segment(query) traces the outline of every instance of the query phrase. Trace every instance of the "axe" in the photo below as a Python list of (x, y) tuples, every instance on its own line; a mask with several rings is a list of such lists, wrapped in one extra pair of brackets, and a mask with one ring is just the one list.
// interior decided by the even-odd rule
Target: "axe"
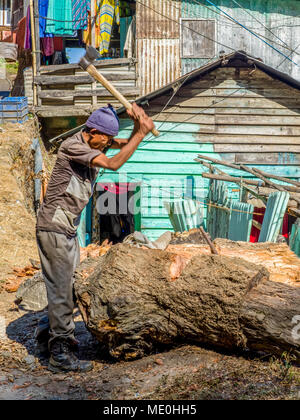
[[(93, 63), (99, 56), (98, 50), (91, 46), (86, 47), (86, 53), (81, 59), (78, 64), (82, 69), (87, 71), (93, 78), (99, 82), (128, 110), (132, 110), (132, 105), (112, 84), (94, 67)], [(151, 133), (156, 137), (160, 135), (159, 131), (154, 128)]]

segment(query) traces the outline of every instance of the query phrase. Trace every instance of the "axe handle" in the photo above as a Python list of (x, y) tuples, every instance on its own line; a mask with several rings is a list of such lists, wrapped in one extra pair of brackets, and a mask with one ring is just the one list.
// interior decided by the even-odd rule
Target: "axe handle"
[[(102, 84), (102, 86), (106, 88), (126, 109), (130, 110), (132, 109), (132, 105), (115, 87), (97, 70), (94, 65), (89, 65), (86, 70), (89, 74), (95, 79)], [(155, 127), (152, 131), (152, 134), (157, 137), (160, 133), (159, 132)]]

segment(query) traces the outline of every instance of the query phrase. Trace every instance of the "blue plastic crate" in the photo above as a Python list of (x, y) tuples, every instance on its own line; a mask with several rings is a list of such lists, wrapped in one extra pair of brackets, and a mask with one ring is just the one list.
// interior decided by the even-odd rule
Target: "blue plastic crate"
[(0, 99), (0, 123), (4, 123), (8, 122), (17, 123), (17, 122), (21, 123), (25, 122), (28, 118), (28, 102), (27, 97), (8, 97)]
[(23, 123), (28, 120), (28, 114), (27, 114), (23, 117), (18, 117), (6, 118), (2, 119), (0, 115), (0, 124), (9, 123)]
[(0, 111), (13, 111), (22, 110), (27, 107), (28, 107), (28, 101), (27, 97), (8, 97), (0, 100)]
[(10, 91), (0, 91), (0, 99), (8, 97), (10, 93)]
[(16, 117), (14, 118), (21, 118), (27, 115), (28, 113), (28, 108), (23, 108), (22, 110), (12, 111), (0, 111), (0, 119), (4, 119)]

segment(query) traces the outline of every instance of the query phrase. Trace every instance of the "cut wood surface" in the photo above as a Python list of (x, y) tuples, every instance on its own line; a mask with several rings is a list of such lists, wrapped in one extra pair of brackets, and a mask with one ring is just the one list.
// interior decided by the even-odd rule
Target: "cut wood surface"
[[(262, 351), (279, 356), (284, 352), (290, 352), (300, 363), (300, 341), (293, 333), (293, 321), (299, 314), (300, 303), (299, 270), (300, 261), (291, 253), (286, 257), (287, 248), (281, 244), (260, 244), (257, 258), (253, 247), (246, 244), (214, 241), (221, 255), (205, 255), (210, 252), (209, 246), (201, 245), (171, 245), (166, 251), (138, 248), (123, 244), (115, 245), (103, 256), (98, 259), (84, 261), (76, 275), (75, 290), (80, 310), (87, 327), (114, 358), (128, 360), (143, 356), (164, 348), (185, 343), (195, 343), (233, 351), (242, 350)], [(266, 259), (272, 274), (264, 267), (244, 258), (246, 253), (254, 260), (266, 264)], [(279, 268), (276, 274), (274, 262)], [(292, 273), (295, 266), (296, 273)]]
[[(270, 272), (270, 281), (285, 283), (293, 286), (300, 287), (300, 258), (297, 257), (286, 244), (268, 243), (256, 243), (236, 242), (223, 239), (217, 239), (213, 241), (220, 255), (231, 257), (238, 257), (255, 264), (262, 265)], [(176, 245), (169, 245), (167, 251), (181, 255), (189, 260), (197, 254), (210, 255), (210, 248), (206, 245), (192, 245), (186, 244), (184, 247)]]

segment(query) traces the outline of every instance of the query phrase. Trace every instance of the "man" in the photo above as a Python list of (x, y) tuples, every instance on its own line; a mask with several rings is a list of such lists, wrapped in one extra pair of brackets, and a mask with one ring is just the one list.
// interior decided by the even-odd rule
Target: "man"
[[(91, 114), (86, 123), (86, 128), (63, 142), (58, 152), (56, 163), (51, 176), (44, 201), (39, 211), (37, 221), (37, 240), (43, 275), (45, 280), (48, 299), (48, 314), (50, 327), (48, 347), (50, 352), (49, 369), (54, 372), (76, 371), (83, 372), (91, 370), (92, 363), (78, 360), (73, 351), (75, 345), (73, 314), (74, 305), (73, 296), (73, 280), (74, 272), (79, 262), (79, 248), (76, 233), (80, 220), (81, 213), (92, 195), (94, 185), (99, 167), (116, 171), (131, 157), (143, 139), (154, 127), (152, 120), (146, 115), (143, 109), (134, 104), (132, 111), (127, 111), (129, 116), (134, 122), (134, 129), (129, 139), (114, 139), (119, 130), (119, 120), (114, 110), (111, 106), (99, 109)], [(108, 148), (117, 148), (121, 149), (119, 153), (109, 159), (105, 154)]]

